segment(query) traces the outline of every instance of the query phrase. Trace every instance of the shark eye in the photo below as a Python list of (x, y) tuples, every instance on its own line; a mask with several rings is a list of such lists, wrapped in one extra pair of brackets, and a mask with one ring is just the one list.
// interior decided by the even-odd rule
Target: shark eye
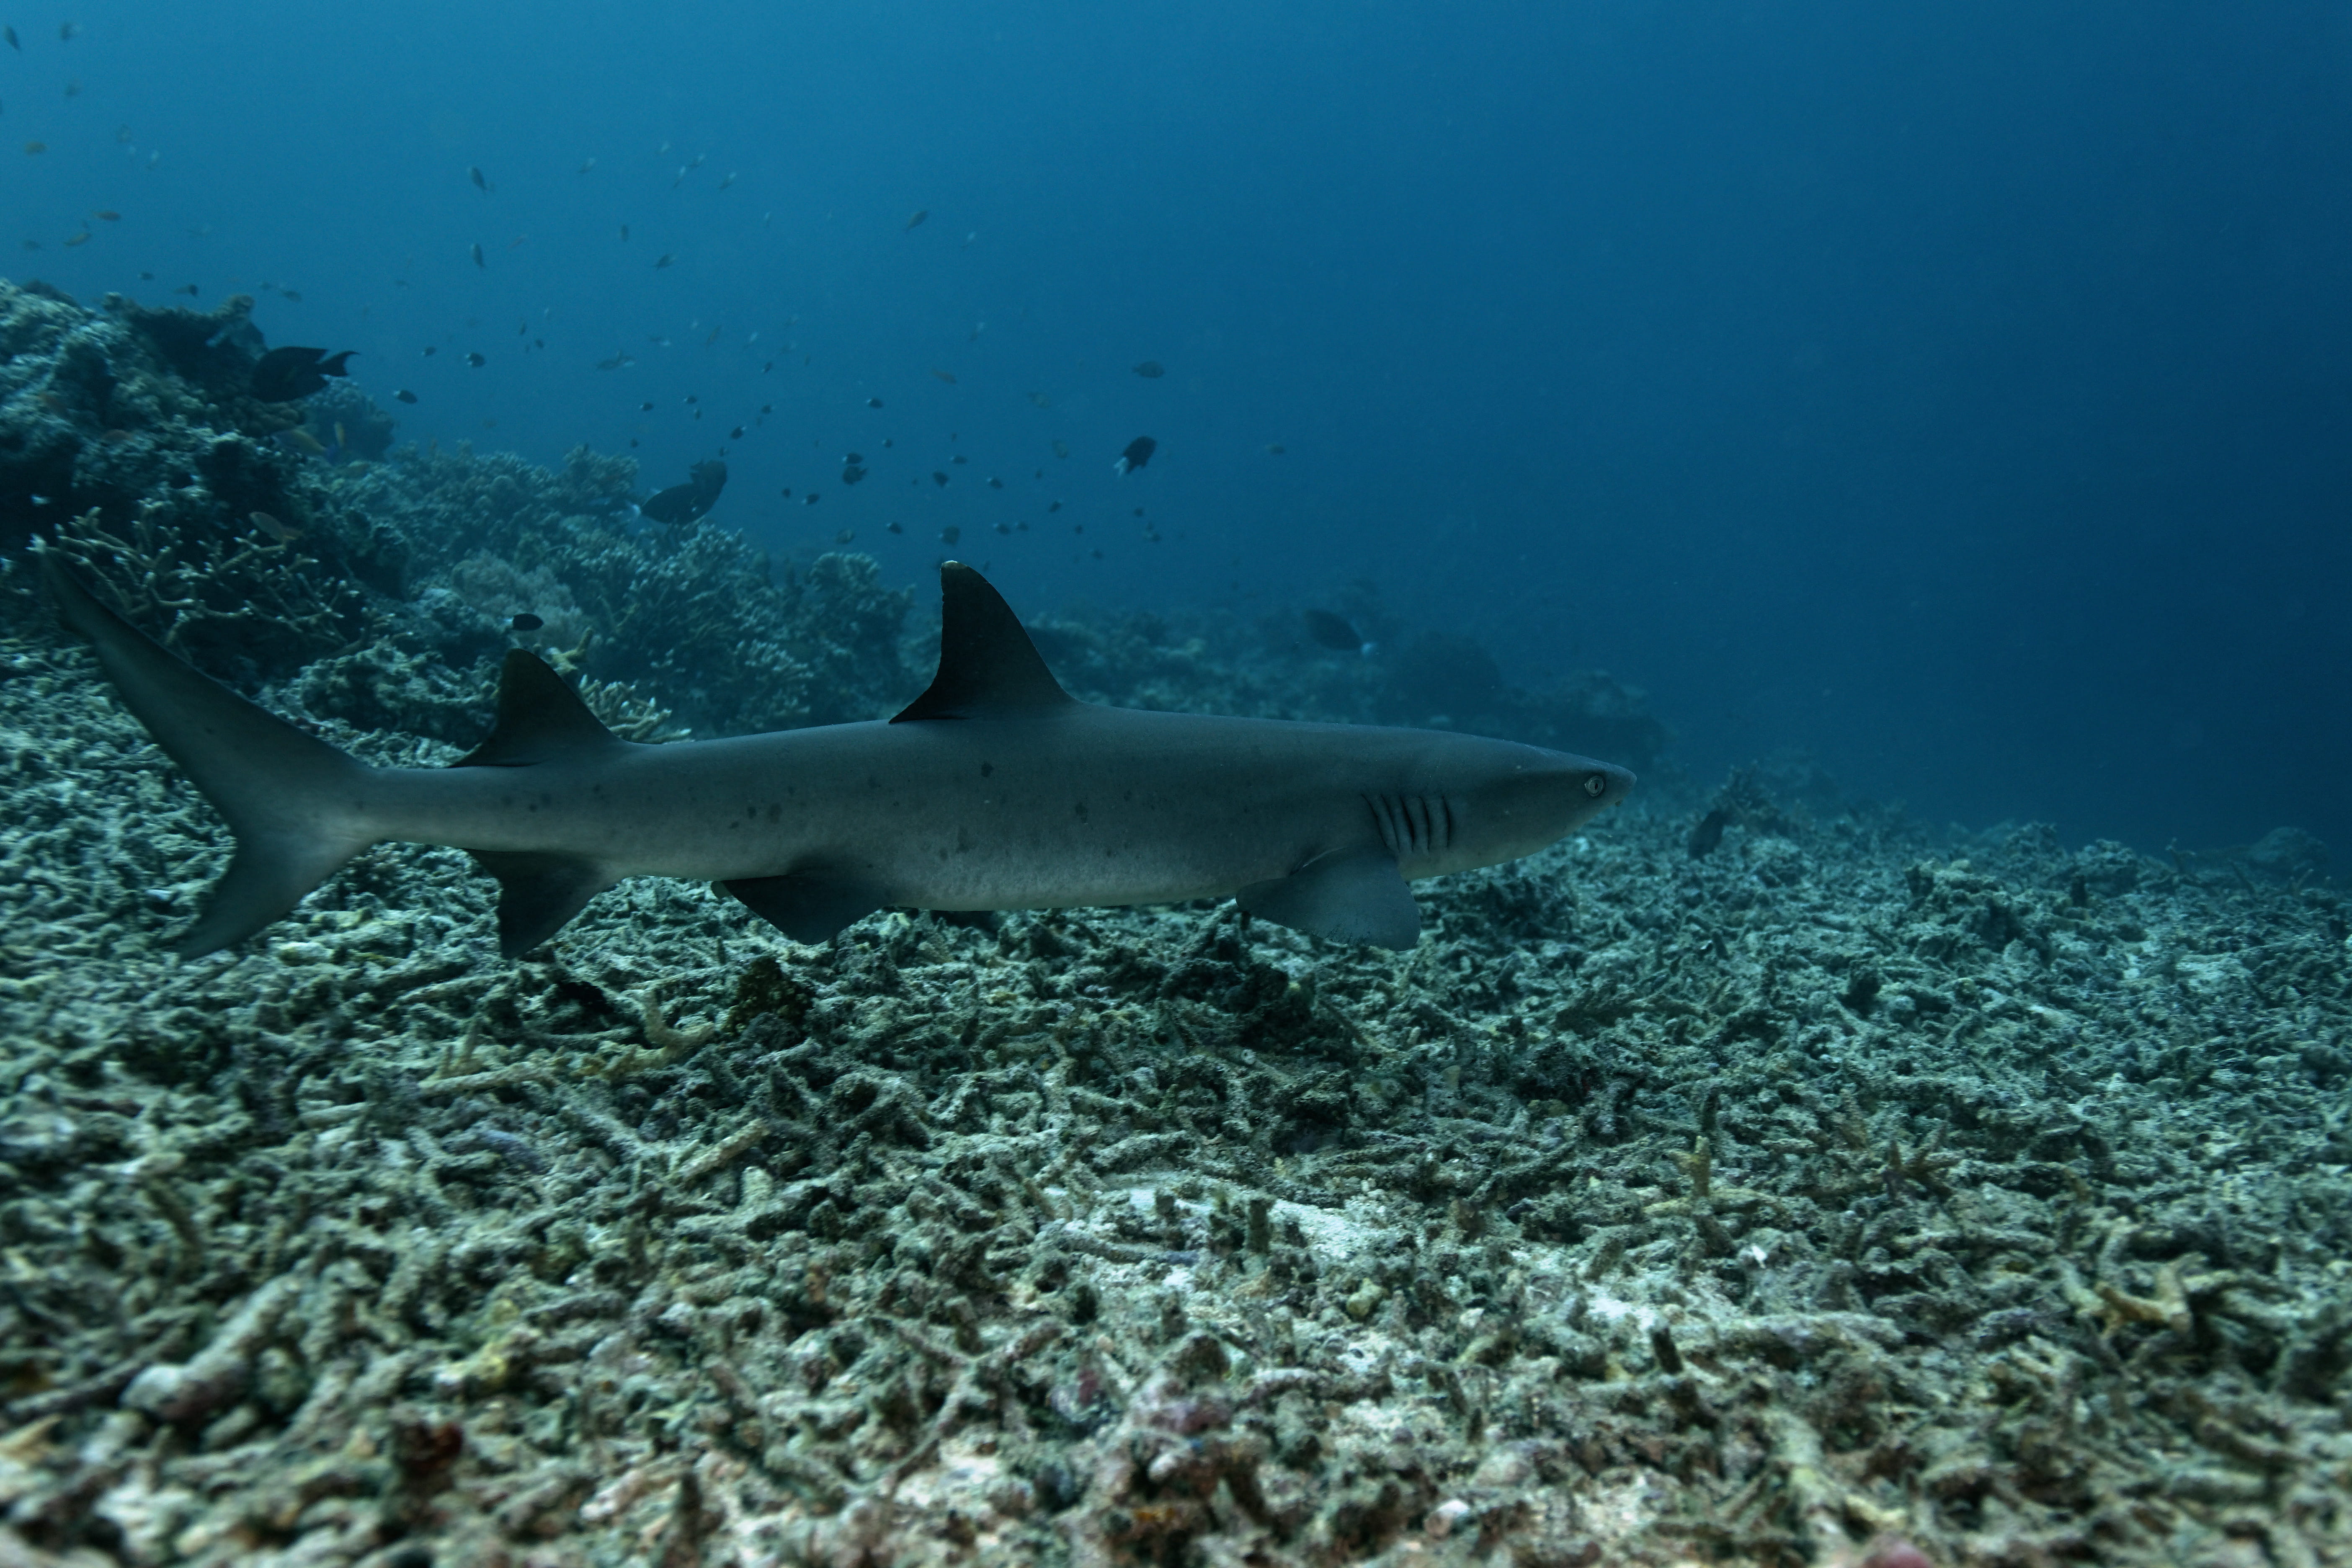
[(1607, 786), (1605, 776), (1598, 774), (1593, 774), (1587, 777), (1583, 784), (1584, 793), (1590, 797), (1598, 799), (1605, 791)]

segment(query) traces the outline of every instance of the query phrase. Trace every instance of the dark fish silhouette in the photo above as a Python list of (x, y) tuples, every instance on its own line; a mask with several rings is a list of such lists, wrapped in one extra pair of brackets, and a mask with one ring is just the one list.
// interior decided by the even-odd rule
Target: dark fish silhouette
[(700, 519), (713, 508), (729, 478), (725, 463), (708, 459), (694, 466), (688, 482), (668, 488), (656, 494), (639, 508), (644, 516), (667, 524), (681, 524)]
[(519, 632), (530, 632), (541, 629), (545, 624), (542, 618), (534, 614), (524, 612), (513, 616), (511, 622), (512, 628)]
[(1157, 444), (1154, 438), (1146, 436), (1137, 437), (1127, 446), (1121, 457), (1114, 465), (1115, 472), (1122, 477), (1147, 465), (1155, 452)]
[(866, 477), (867, 469), (853, 461), (845, 464), (841, 474), (842, 481), (847, 485), (854, 485)]
[(479, 167), (469, 167), (468, 172), (472, 183), (479, 189), (488, 194), (492, 188)]
[(252, 395), (263, 402), (282, 403), (299, 400), (322, 390), (327, 377), (346, 377), (345, 362), (358, 351), (344, 351), (330, 356), (324, 349), (289, 346), (267, 352), (255, 365), (250, 384)]
[(1370, 646), (1345, 618), (1332, 612), (1311, 608), (1303, 614), (1310, 637), (1318, 645), (1337, 651), (1352, 652), (1368, 651)]
[(1147, 379), (1157, 379), (1162, 377), (1165, 374), (1164, 366), (1159, 362), (1152, 360), (1147, 360), (1135, 364), (1132, 368), (1134, 374)]
[(404, 404), (415, 404), (418, 400), (417, 395), (412, 391), (405, 389), (401, 389), (395, 392), (394, 395), (397, 400)]

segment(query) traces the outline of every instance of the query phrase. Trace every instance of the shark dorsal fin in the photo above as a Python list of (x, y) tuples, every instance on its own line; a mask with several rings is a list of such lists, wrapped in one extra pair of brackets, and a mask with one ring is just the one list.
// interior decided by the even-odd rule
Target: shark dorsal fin
[(942, 645), (938, 672), (928, 690), (890, 721), (1033, 716), (1075, 703), (1061, 689), (1009, 605), (976, 570), (952, 560), (941, 564), (943, 605)]
[(600, 722), (580, 697), (544, 660), (524, 649), (510, 649), (502, 665), (494, 726), (488, 739), (452, 766), (520, 766), (576, 759), (625, 744)]

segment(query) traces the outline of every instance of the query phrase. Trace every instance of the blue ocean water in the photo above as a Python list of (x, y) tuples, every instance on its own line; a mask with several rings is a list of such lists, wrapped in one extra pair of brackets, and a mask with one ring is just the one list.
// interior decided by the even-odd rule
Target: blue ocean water
[[(1408, 620), (1476, 636), (1517, 679), (1596, 664), (1649, 689), (1695, 775), (1789, 746), (1812, 751), (1850, 789), (1972, 823), (2043, 817), (2072, 837), (2219, 846), (2291, 823), (2352, 847), (2352, 14), (2326, 5), (1989, 4), (1944, 12), (1853, 5), (730, 5), (53, 3), (7, 16), (20, 47), (0, 50), (0, 271), (97, 297), (255, 292), (271, 342), (358, 349), (357, 377), (413, 437), (555, 458), (576, 443), (636, 452), (649, 489), (723, 452), (733, 477), (716, 519), (785, 552), (851, 543), (913, 584), (946, 552), (981, 563), (1018, 605), (1293, 607), (1365, 579)], [(1154, 460), (1123, 479), (1112, 460), (1148, 433)]]

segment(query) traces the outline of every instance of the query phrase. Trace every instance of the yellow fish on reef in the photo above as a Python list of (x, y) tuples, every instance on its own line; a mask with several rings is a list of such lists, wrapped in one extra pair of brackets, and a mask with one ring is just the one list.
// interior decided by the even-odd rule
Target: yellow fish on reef
[(296, 428), (284, 432), (284, 438), (288, 443), (307, 455), (314, 457), (324, 457), (328, 449), (305, 429)]

